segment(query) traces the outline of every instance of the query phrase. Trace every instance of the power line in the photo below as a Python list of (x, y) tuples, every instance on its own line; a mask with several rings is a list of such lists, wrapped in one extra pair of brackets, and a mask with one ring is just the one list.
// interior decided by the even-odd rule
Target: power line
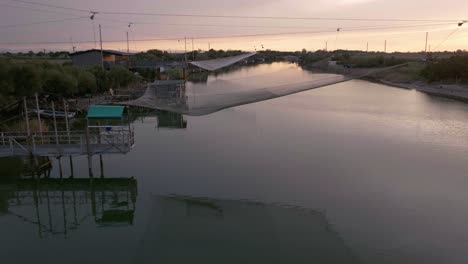
[(9, 0), (9, 1), (54, 8), (59, 9), (70, 10), (80, 12), (93, 13), (109, 15), (125, 15), (148, 16), (180, 17), (188, 17), (211, 18), (221, 18), (244, 19), (255, 19), (298, 20), (314, 20), (337, 21), (383, 21), (406, 22), (456, 22), (461, 21), (458, 19), (389, 19), (367, 18), (338, 18), (316, 17), (301, 17), (279, 16), (253, 16), (231, 15), (219, 15), (197, 14), (188, 14), (166, 13), (156, 13), (134, 12), (116, 12), (112, 11), (92, 10), (88, 10), (76, 8), (54, 5), (22, 0)]
[[(167, 26), (180, 26), (203, 27), (219, 27), (223, 28), (227, 27), (236, 28), (270, 28), (274, 29), (278, 28), (287, 29), (314, 29), (312, 28), (321, 29), (334, 29), (332, 28), (328, 28), (309, 26), (264, 26), (246, 25), (206, 24), (191, 24), (169, 23), (147, 22), (130, 22), (133, 24), (145, 25), (146, 24), (152, 25)], [(439, 24), (412, 24), (382, 25), (370, 27), (354, 26), (356, 27), (349, 27), (347, 28), (354, 29), (370, 30), (374, 29), (399, 28), (422, 27), (445, 25), (449, 25), (449, 23)], [(5, 6), (13, 8), (25, 9), (42, 12), (76, 16), (75, 14), (64, 13), (56, 12), (48, 10), (38, 9), (0, 4), (0, 6)], [(111, 22), (122, 23), (128, 25), (129, 22), (125, 21), (98, 17), (97, 20), (107, 21)], [(36, 24), (51, 23), (56, 21), (49, 21), (34, 23)], [(17, 25), (6, 25), (4, 26), (0, 26), (0, 28), (7, 27), (13, 27)], [(68, 18), (63, 20), (58, 20), (55, 22), (59, 22), (69, 20)], [(81, 16), (75, 18), (88, 18), (87, 16), (85, 17)], [(30, 25), (28, 24), (18, 24), (18, 26), (25, 25)], [(73, 18), (69, 19), (73, 21)]]
[(459, 30), (460, 26), (458, 27), (454, 30), (445, 38), (433, 49), (433, 52), (437, 52), (438, 48), (441, 46), (452, 36)]
[[(235, 28), (261, 28), (284, 29), (328, 29), (332, 30), (337, 28), (335, 27), (329, 27), (327, 28), (315, 26), (267, 26), (245, 25), (221, 24), (194, 24), (170, 23), (148, 22), (132, 22), (132, 24), (139, 25), (151, 25), (166, 26), (203, 27), (217, 27), (224, 28), (228, 27)], [(422, 24), (410, 24), (382, 25), (378, 25), (370, 27), (357, 26), (353, 27), (346, 27), (349, 29), (367, 28), (371, 29), (373, 28), (377, 29), (394, 28), (416, 27), (433, 26), (446, 25), (450, 25), (454, 23), (453, 21), (452, 23)], [(121, 20), (110, 19), (104, 18), (96, 18), (99, 20), (119, 23), (128, 24), (129, 22)]]
[[(335, 30), (309, 31), (285, 32), (272, 33), (250, 34), (235, 35), (217, 36), (208, 36), (192, 37), (195, 39), (211, 39), (232, 38), (255, 37), (269, 36), (292, 35), (311, 34), (330, 33), (337, 32), (336, 28)], [(16, 42), (0, 42), (0, 45), (33, 45), (62, 44), (68, 44), (68, 41), (56, 41), (52, 42), (30, 42), (26, 43)], [(171, 41), (183, 39), (183, 36), (178, 38), (161, 38), (139, 39), (134, 39), (134, 42), (139, 42), (162, 41)], [(349, 29), (339, 28), (338, 32), (344, 31), (345, 32), (353, 32), (367, 30), (371, 30), (382, 29), (380, 28), (369, 28)], [(103, 42), (107, 43), (117, 43), (126, 42), (126, 40), (109, 40)], [(75, 43), (83, 44), (92, 43), (95, 41), (75, 41)], [(387, 30), (390, 27), (386, 27)]]
[[(238, 35), (222, 36), (206, 36), (194, 37), (194, 39), (207, 39), (230, 38), (248, 37), (271, 36), (280, 35), (303, 34), (327, 33), (331, 31), (308, 31), (306, 32), (291, 32), (275, 33), (253, 34)], [(70, 43), (67, 41), (56, 41), (52, 42), (0, 42), (1, 45), (24, 45), (35, 44), (39, 45), (54, 44), (63, 44)], [(174, 41), (184, 39), (184, 37), (177, 38), (160, 38), (138, 39), (133, 40), (139, 42), (160, 41)], [(109, 43), (115, 43), (124, 42), (127, 40), (108, 40), (102, 42)], [(93, 41), (74, 41), (79, 44), (86, 43), (93, 43)]]
[(58, 6), (49, 4), (34, 2), (30, 1), (16, 0), (8, 0), (10, 1), (17, 2), (34, 5), (48, 7), (50, 7), (58, 9), (71, 10), (73, 11), (90, 13), (92, 12), (88, 10), (74, 8), (68, 7)]
[(88, 17), (83, 17), (83, 16), (81, 17), (77, 17), (61, 19), (56, 20), (42, 21), (35, 22), (29, 23), (20, 24), (4, 25), (0, 25), (0, 28), (9, 28), (23, 26), (28, 26), (40, 24), (53, 23), (68, 21), (75, 20), (84, 19), (84, 18), (88, 19)]
[(27, 10), (40, 12), (49, 13), (65, 15), (70, 16), (77, 16), (77, 14), (66, 13), (58, 12), (50, 10), (40, 9), (28, 7), (21, 6), (17, 6), (5, 4), (1, 3), (0, 6), (2, 6), (10, 8), (22, 9)]

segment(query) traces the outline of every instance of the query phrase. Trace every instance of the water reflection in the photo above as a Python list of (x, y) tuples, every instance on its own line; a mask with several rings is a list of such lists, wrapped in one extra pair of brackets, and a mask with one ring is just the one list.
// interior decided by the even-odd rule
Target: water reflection
[[(34, 226), (29, 233), (21, 233), (21, 240), (41, 239), (62, 239), (63, 243), (54, 248), (59, 251), (69, 247), (72, 238), (80, 243), (102, 238), (103, 230), (107, 230), (106, 248), (113, 248), (112, 234), (136, 236), (136, 239), (126, 241), (127, 245), (133, 247), (136, 251), (127, 252), (126, 259), (131, 260), (120, 263), (185, 263), (189, 262), (200, 263), (297, 263), (358, 263), (357, 259), (340, 236), (329, 223), (324, 212), (297, 207), (240, 200), (230, 200), (173, 195), (150, 195), (150, 202), (137, 205), (137, 181), (134, 177), (124, 178), (53, 178), (46, 176), (22, 176), (14, 178), (0, 178), (0, 220), (8, 218), (8, 224), (15, 226)], [(63, 263), (64, 259), (59, 254), (49, 263)], [(37, 250), (46, 250), (47, 244), (35, 243)], [(4, 234), (11, 236), (11, 231), (4, 230)], [(146, 219), (136, 223), (135, 218)], [(82, 232), (87, 235), (78, 235)]]
[(184, 114), (197, 116), (210, 114), (228, 108), (276, 98), (308, 90), (339, 83), (362, 77), (386, 69), (355, 69), (344, 72), (343, 75), (335, 74), (315, 73), (304, 70), (296, 64), (284, 63), (274, 63), (267, 65), (259, 65), (253, 69), (253, 74), (249, 72), (249, 67), (227, 74), (216, 75), (216, 79), (212, 80), (208, 78), (206, 82), (164, 81), (157, 81), (149, 85), (144, 95), (138, 99), (121, 103), (122, 105), (136, 106), (170, 111)]
[(185, 116), (179, 113), (172, 112), (163, 110), (152, 110), (154, 109), (149, 110), (144, 108), (132, 108), (132, 111), (138, 113), (132, 113), (133, 120), (143, 123), (156, 123), (157, 129), (186, 129), (188, 122), (185, 117)]
[(41, 238), (53, 236), (62, 235), (67, 238), (74, 232), (78, 232), (80, 227), (92, 222), (99, 227), (107, 227), (132, 225), (136, 206), (137, 186), (137, 181), (133, 178), (78, 179), (70, 178), (65, 179), (53, 178), (29, 178), (24, 177), (17, 179), (0, 179), (0, 217), (14, 216), (18, 222), (37, 226), (37, 236)]
[(165, 110), (188, 115), (206, 115), (227, 108), (275, 98), (311, 89), (346, 81), (354, 77), (332, 74), (316, 74), (303, 70), (298, 65), (283, 63), (278, 63), (264, 66), (271, 72), (266, 72), (259, 74), (249, 74), (247, 70), (244, 75), (234, 75), (235, 78), (226, 79), (221, 75), (214, 80), (203, 83), (179, 81), (158, 81), (149, 85), (144, 95), (138, 99), (121, 103), (124, 105), (143, 107), (153, 109)]
[(50, 176), (50, 174), (52, 167), (51, 159), (48, 157), (26, 157), (6, 157), (0, 158), (0, 179), (13, 179), (25, 176), (33, 175), (37, 174), (46, 177)]
[(158, 120), (158, 128), (161, 129), (186, 129), (187, 127), (187, 121), (182, 114), (165, 111), (160, 111), (158, 115), (157, 114)]
[(150, 218), (148, 226), (139, 248), (138, 256), (142, 263), (293, 263), (357, 263), (357, 259), (328, 222), (324, 214), (317, 211), (294, 207), (279, 206), (247, 201), (224, 200), (178, 196), (158, 196), (153, 198)]

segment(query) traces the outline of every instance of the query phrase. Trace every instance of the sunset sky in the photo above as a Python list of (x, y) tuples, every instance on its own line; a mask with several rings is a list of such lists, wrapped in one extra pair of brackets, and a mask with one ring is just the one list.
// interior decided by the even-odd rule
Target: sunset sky
[[(424, 50), (426, 32), (429, 32), (429, 46), (437, 51), (447, 50), (468, 49), (468, 22), (459, 28), (457, 23), (468, 19), (468, 1), (462, 0), (429, 1), (415, 0), (331, 0), (238, 0), (234, 1), (220, 0), (179, 1), (165, 0), (138, 0), (134, 1), (114, 0), (93, 1), (89, 0), (33, 0), (24, 2), (16, 0), (0, 0), (0, 11), (1, 30), (0, 51), (51, 50), (72, 50), (72, 41), (77, 50), (83, 50), (95, 47), (93, 27), (89, 11), (114, 12), (119, 14), (107, 14), (103, 13), (95, 15), (94, 28), (98, 40), (98, 25), (102, 24), (102, 33), (105, 49), (127, 50), (126, 31), (130, 32), (130, 51), (140, 51), (150, 49), (160, 49), (174, 51), (184, 50), (184, 36), (188, 39), (187, 49), (191, 50), (193, 37), (195, 49), (207, 50), (209, 46), (215, 49), (238, 49), (247, 50), (262, 49), (287, 50), (312, 50), (323, 49), (328, 41), (328, 49), (356, 49), (365, 50), (368, 41), (370, 51), (383, 51), (387, 39), (387, 51), (419, 51)], [(243, 16), (243, 18), (164, 16), (148, 15), (149, 13), (230, 16)], [(247, 17), (331, 18), (337, 20), (297, 19), (274, 19), (244, 18)], [(31, 2), (66, 7), (62, 8), (26, 3)], [(125, 14), (120, 13), (146, 13), (147, 15)], [(155, 39), (172, 39), (170, 40), (146, 41)], [(350, 18), (360, 20), (338, 20)], [(79, 9), (84, 11), (79, 11), (65, 8)]]

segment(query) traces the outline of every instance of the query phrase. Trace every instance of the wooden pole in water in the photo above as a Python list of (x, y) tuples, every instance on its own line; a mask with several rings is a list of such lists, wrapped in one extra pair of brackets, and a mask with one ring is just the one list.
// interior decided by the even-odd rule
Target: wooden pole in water
[(65, 99), (63, 99), (64, 112), (65, 116), (66, 131), (67, 131), (68, 142), (69, 144), (71, 143), (70, 136), (69, 124), (68, 117), (67, 104)]
[(31, 135), (29, 123), (29, 118), (27, 106), (26, 97), (23, 97), (24, 111), (26, 125), (28, 138)]
[(104, 172), (103, 163), (103, 159), (102, 154), (98, 156), (100, 156), (100, 173), (101, 173), (100, 177), (103, 178), (104, 178)]
[(55, 109), (55, 105), (53, 101), (52, 102), (51, 104), (52, 106), (53, 117), (54, 127), (56, 142), (56, 145), (59, 146), (59, 140), (57, 127), (56, 116)]
[(58, 156), (57, 158), (59, 166), (59, 173), (60, 179), (63, 179), (63, 172), (61, 160), (61, 156)]
[(74, 169), (72, 156), (70, 154), (69, 158), (70, 164), (70, 169), (71, 173), (70, 177), (73, 178), (74, 178)]
[(39, 132), (42, 137), (42, 126), (40, 112), (39, 102), (38, 98), (38, 94), (36, 91), (35, 96), (36, 106), (37, 116)]
[(88, 163), (89, 177), (92, 178), (93, 178), (92, 163), (92, 158), (90, 145), (89, 132), (89, 124), (87, 119), (86, 136), (87, 151), (88, 157)]

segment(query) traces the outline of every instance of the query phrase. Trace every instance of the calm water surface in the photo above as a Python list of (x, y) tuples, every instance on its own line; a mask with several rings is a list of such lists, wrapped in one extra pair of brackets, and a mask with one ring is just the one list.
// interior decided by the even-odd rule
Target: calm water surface
[[(136, 145), (128, 155), (103, 155), (104, 174), (106, 178), (123, 178), (134, 177), (135, 181), (98, 183), (93, 187), (77, 181), (65, 185), (49, 182), (38, 188), (28, 182), (0, 184), (0, 263), (311, 263), (468, 263), (468, 257), (468, 130), (468, 105), (450, 100), (432, 97), (415, 91), (399, 89), (363, 81), (352, 81), (274, 99), (227, 109), (205, 116), (170, 116), (187, 121), (179, 128), (163, 124), (161, 116), (149, 116), (135, 122)], [(228, 80), (288, 69), (296, 75), (310, 75), (289, 64), (282, 63), (241, 69), (215, 78)], [(87, 157), (74, 157), (75, 175), (87, 176)], [(58, 178), (57, 161), (53, 159), (52, 177)], [(99, 158), (94, 157), (95, 174), (99, 175)], [(66, 158), (63, 163), (64, 174), (69, 174), (70, 169)]]

